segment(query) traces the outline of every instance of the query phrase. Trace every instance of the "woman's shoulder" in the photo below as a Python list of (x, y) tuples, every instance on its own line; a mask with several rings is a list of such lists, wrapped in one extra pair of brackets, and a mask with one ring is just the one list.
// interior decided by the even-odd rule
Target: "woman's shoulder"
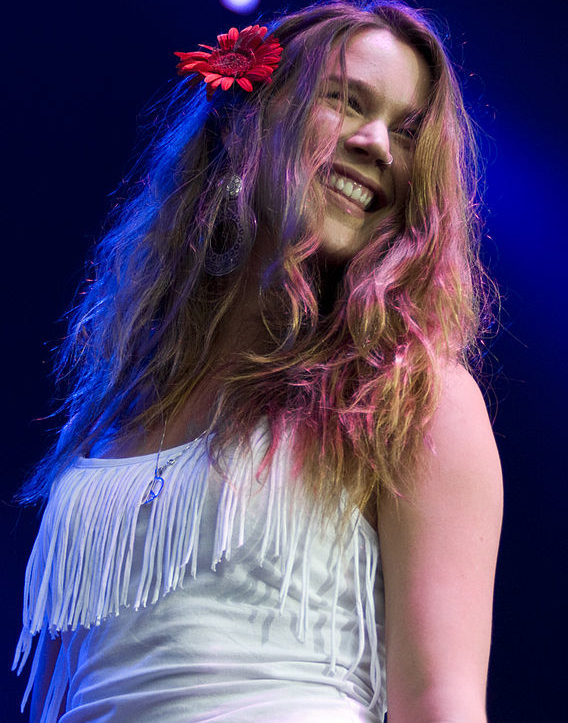
[(442, 391), (446, 397), (449, 395), (456, 395), (456, 399), (460, 397), (464, 403), (468, 397), (471, 404), (475, 399), (479, 400), (479, 395), (482, 395), (481, 387), (471, 372), (465, 366), (458, 362), (452, 361), (445, 361), (440, 366), (439, 376)]
[(459, 495), (459, 487), (487, 495), (498, 509), (502, 503), (502, 477), (500, 461), (492, 424), (482, 388), (471, 372), (459, 363), (446, 361), (440, 364), (437, 372), (438, 394), (433, 412), (424, 429), (424, 440), (402, 484), (402, 490), (409, 501), (426, 507), (432, 502), (435, 508), (438, 493), (449, 498), (454, 494)]
[(436, 407), (425, 429), (424, 443), (418, 454), (413, 474), (407, 481), (408, 498), (424, 511), (430, 510), (434, 519), (440, 512), (440, 508), (446, 506), (457, 514), (468, 506), (473, 515), (475, 507), (481, 515), (482, 508), (495, 510), (495, 520), (501, 517), (503, 500), (503, 482), (499, 454), (488, 409), (482, 389), (471, 373), (459, 363), (447, 363), (439, 368), (439, 394)]
[(430, 421), (429, 432), (433, 439), (445, 440), (448, 454), (452, 448), (455, 454), (459, 453), (454, 443), (459, 443), (459, 448), (463, 451), (464, 446), (468, 447), (467, 441), (475, 431), (478, 444), (485, 440), (485, 444), (495, 444), (488, 410), (481, 387), (469, 370), (459, 363), (448, 362), (441, 365), (439, 373), (439, 396), (436, 408)]

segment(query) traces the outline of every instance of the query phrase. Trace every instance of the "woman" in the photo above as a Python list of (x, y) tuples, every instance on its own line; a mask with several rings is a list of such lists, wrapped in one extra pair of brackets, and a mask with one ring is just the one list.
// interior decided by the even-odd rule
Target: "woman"
[(58, 370), (71, 376), (66, 422), (55, 449), (22, 494), (26, 502), (50, 496), (26, 575), (24, 626), (17, 653), (22, 669), (35, 634), (41, 633), (31, 672), (32, 720), (94, 721), (254, 721), (382, 721), (388, 704), (388, 723), (485, 722), (485, 690), (490, 642), (492, 592), (502, 513), (502, 486), (498, 456), (481, 393), (467, 369), (488, 316), (483, 272), (476, 256), (477, 224), (475, 145), (454, 75), (437, 35), (421, 13), (400, 3), (379, 1), (365, 5), (343, 2), (315, 5), (277, 20), (269, 33), (257, 26), (219, 36), (219, 46), (177, 55), (183, 80), (165, 106), (164, 131), (149, 149), (144, 170), (97, 250), (96, 274), (72, 322)]

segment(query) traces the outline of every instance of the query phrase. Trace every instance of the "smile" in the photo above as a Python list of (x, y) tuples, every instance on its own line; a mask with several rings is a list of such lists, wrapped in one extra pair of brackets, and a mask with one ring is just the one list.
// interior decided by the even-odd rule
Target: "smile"
[(356, 182), (352, 179), (333, 172), (329, 175), (328, 184), (332, 189), (349, 199), (365, 211), (372, 205), (374, 197), (374, 193), (368, 188)]

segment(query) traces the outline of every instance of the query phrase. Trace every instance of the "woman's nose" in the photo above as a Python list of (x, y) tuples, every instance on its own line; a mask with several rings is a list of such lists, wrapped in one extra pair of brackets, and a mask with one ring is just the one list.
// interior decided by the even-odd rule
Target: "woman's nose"
[(355, 153), (361, 157), (365, 156), (367, 160), (382, 165), (390, 165), (393, 160), (390, 150), (389, 134), (385, 123), (378, 120), (360, 127), (351, 135), (344, 140), (345, 149), (350, 152)]

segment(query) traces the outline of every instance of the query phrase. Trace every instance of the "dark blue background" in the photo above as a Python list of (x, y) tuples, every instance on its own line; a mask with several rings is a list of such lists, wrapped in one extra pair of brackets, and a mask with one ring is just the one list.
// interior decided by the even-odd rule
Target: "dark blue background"
[[(566, 144), (567, 17), (563, 0), (544, 3), (482, 0), (458, 2), (431, 0), (427, 6), (433, 10), (460, 71), (469, 108), (484, 131), (482, 143), (487, 169), (485, 258), (503, 293), (502, 325), (488, 355), (493, 378), (488, 397), (505, 476), (505, 515), (496, 582), (493, 643), (487, 706), (491, 723), (555, 722), (568, 719), (565, 697), (566, 522), (566, 377), (567, 365), (566, 286), (567, 250), (565, 226), (567, 149)], [(18, 511), (10, 497), (46, 447), (52, 423), (32, 421), (50, 412), (49, 353), (65, 330), (58, 320), (70, 304), (114, 189), (131, 164), (137, 114), (151, 97), (166, 90), (176, 80), (174, 50), (194, 50), (198, 42), (211, 43), (218, 32), (250, 23), (255, 17), (238, 17), (214, 2), (183, 2), (171, 0), (103, 0), (90, 4), (66, 1), (47, 5), (33, 0), (3, 13), (4, 126), (2, 214), (4, 391), (1, 505), (4, 578), (1, 609), (5, 643), (0, 667), (2, 686), (0, 721), (20, 721), (17, 708), (25, 683), (8, 672), (19, 629), (24, 568), (38, 523), (34, 510)], [(268, 14), (280, 4), (264, 1), (259, 9)], [(292, 10), (304, 3), (290, 2)]]

